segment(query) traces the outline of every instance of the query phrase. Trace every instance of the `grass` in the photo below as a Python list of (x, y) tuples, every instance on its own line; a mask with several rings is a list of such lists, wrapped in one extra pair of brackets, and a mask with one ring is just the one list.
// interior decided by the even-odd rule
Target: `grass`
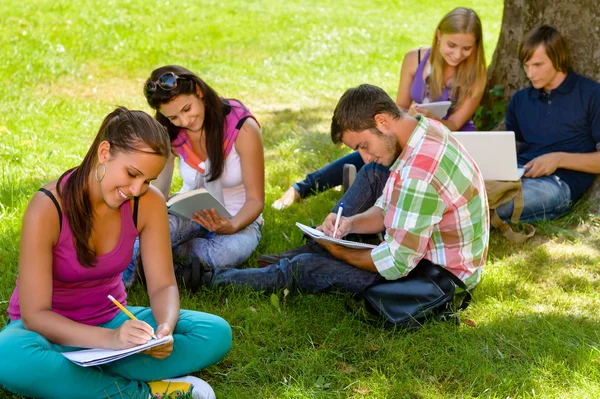
[[(24, 0), (18, 4), (0, 1), (0, 106), (3, 111), (0, 121), (0, 311), (5, 311), (16, 277), (21, 219), (30, 196), (41, 185), (80, 161), (103, 117), (117, 105), (147, 110), (140, 87), (151, 70), (163, 64), (180, 64), (194, 70), (223, 95), (243, 100), (262, 122), (267, 167), (265, 226), (260, 246), (248, 263), (254, 266), (257, 254), (278, 252), (299, 244), (300, 234), (291, 222), (319, 223), (341, 193), (332, 190), (278, 213), (269, 206), (288, 186), (308, 172), (349, 151), (332, 146), (327, 127), (336, 101), (346, 88), (367, 82), (379, 85), (395, 96), (401, 60), (408, 49), (430, 44), (437, 21), (458, 3), (447, 1), (375, 1), (353, 0), (344, 3), (309, 1), (149, 1), (83, 0), (79, 2)], [(368, 325), (362, 315), (346, 312), (347, 294), (312, 295), (279, 293), (279, 307), (274, 306), (267, 295), (246, 290), (229, 288), (182, 294), (182, 307), (219, 314), (231, 323), (234, 334), (233, 350), (223, 361), (197, 374), (213, 385), (219, 398), (531, 398), (592, 398), (600, 396), (600, 364), (598, 331), (600, 220), (583, 202), (567, 217), (538, 225), (538, 235), (522, 247), (510, 244), (494, 232), (483, 282), (475, 291), (473, 303), (463, 316), (475, 326), (432, 323), (413, 333), (387, 331)], [(501, 25), (502, 0), (461, 2), (475, 9), (483, 20), (487, 60), (491, 59)], [(130, 291), (130, 303), (148, 304), (145, 292), (138, 285)], [(0, 389), (0, 397), (18, 397)]]

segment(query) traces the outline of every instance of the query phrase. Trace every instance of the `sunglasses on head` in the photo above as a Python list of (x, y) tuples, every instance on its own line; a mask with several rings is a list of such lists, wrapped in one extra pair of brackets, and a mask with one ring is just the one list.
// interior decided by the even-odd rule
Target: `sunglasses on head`
[(154, 93), (158, 87), (166, 91), (174, 90), (177, 86), (177, 80), (181, 78), (172, 72), (166, 72), (158, 77), (157, 81), (150, 81), (146, 84), (144, 88), (144, 92), (146, 97), (150, 97)]

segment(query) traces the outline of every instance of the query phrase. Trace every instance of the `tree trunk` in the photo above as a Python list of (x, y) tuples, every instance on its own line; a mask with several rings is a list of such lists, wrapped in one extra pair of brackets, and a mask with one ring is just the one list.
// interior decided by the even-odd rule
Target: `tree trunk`
[[(571, 63), (573, 70), (596, 81), (600, 81), (600, 9), (598, 0), (582, 0), (560, 1), (536, 0), (504, 0), (504, 12), (501, 31), (498, 44), (488, 71), (488, 79), (487, 86), (489, 90), (498, 85), (503, 85), (505, 101), (517, 90), (528, 86), (529, 82), (517, 58), (517, 46), (524, 34), (537, 25), (547, 24), (556, 27), (565, 39), (570, 53)], [(596, 211), (600, 210), (600, 181), (598, 177), (591, 190), (588, 198)], [(489, 108), (498, 98), (487, 93), (481, 104)]]

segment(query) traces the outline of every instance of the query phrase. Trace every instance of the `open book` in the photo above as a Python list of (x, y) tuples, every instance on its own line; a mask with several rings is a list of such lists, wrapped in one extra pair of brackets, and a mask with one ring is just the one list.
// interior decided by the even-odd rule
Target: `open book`
[(167, 203), (168, 212), (177, 216), (188, 219), (192, 219), (195, 212), (199, 212), (203, 209), (215, 209), (221, 218), (230, 218), (232, 217), (223, 204), (204, 188), (201, 188), (173, 196)]
[(367, 244), (330, 237), (326, 235), (322, 232), (300, 223), (296, 222), (296, 226), (302, 230), (305, 233), (314, 239), (318, 239), (340, 245), (348, 248), (359, 249), (373, 249), (377, 247), (375, 245)]
[(90, 349), (61, 353), (68, 359), (79, 366), (88, 367), (103, 364), (118, 360), (143, 351), (147, 349), (161, 345), (165, 343), (173, 341), (173, 337), (171, 335), (158, 339), (153, 339), (145, 344), (131, 348), (122, 350)]

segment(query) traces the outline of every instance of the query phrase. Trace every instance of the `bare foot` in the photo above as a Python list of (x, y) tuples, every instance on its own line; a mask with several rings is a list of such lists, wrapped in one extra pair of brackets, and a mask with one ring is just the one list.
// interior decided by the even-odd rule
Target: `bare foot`
[(281, 197), (272, 204), (272, 208), (279, 210), (285, 209), (294, 203), (300, 201), (300, 196), (298, 192), (291, 186)]

